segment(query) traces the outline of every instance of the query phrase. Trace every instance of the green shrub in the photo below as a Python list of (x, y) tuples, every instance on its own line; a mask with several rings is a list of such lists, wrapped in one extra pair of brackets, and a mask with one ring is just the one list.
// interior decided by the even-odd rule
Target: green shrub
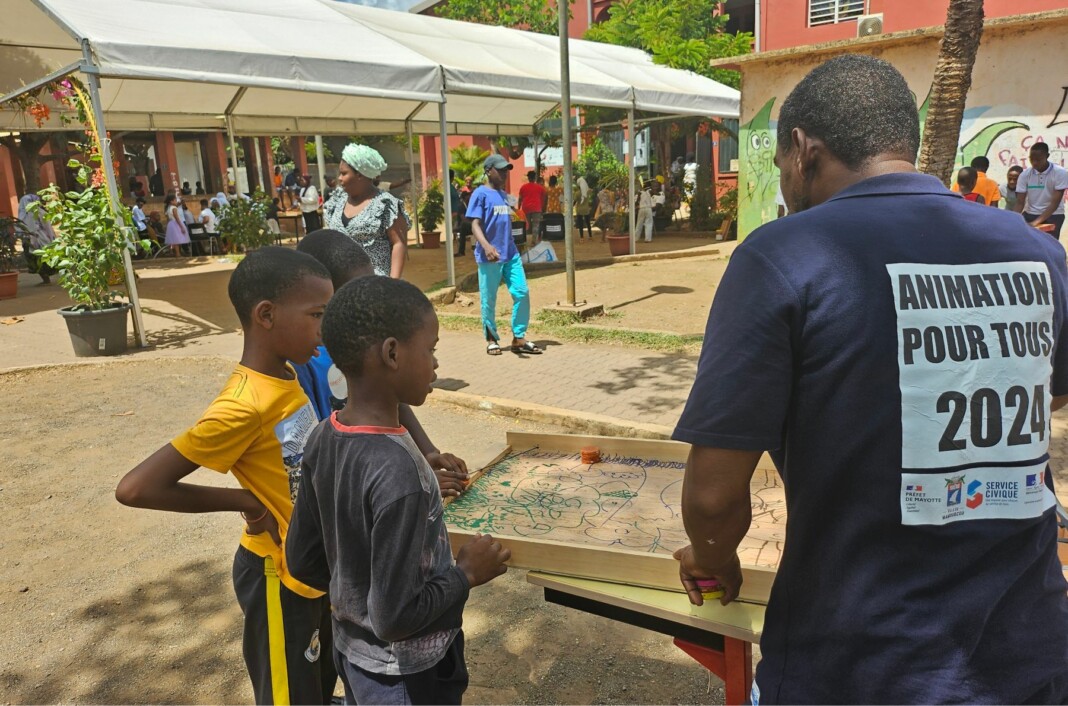
[(232, 245), (244, 247), (246, 250), (268, 245), (274, 242), (275, 237), (268, 228), (266, 217), (267, 210), (266, 195), (258, 189), (251, 200), (238, 196), (228, 197), (229, 205), (222, 207), (218, 219), (217, 230), (220, 237)]

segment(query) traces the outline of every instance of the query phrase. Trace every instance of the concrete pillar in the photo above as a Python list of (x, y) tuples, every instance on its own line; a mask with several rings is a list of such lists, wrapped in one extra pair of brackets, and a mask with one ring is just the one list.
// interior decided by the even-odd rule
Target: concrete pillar
[(212, 132), (204, 135), (201, 140), (205, 157), (206, 171), (205, 191), (211, 194), (226, 190), (227, 157), (224, 134), (220, 132)]
[(309, 173), (309, 167), (307, 158), (307, 154), (305, 150), (305, 138), (300, 136), (290, 138), (291, 152), (293, 157), (296, 170), (301, 175)]
[(277, 195), (274, 188), (273, 177), (275, 164), (274, 155), (271, 146), (271, 137), (256, 138), (260, 143), (264, 161), (263, 170), (268, 182), (265, 186), (265, 189), (272, 198)]
[(118, 162), (118, 185), (120, 193), (124, 197), (129, 197), (129, 178), (133, 175), (133, 171), (126, 156), (124, 144), (122, 137), (112, 137), (111, 144), (113, 159)]
[(182, 181), (178, 166), (173, 133), (169, 131), (161, 131), (156, 133), (156, 145), (157, 167), (160, 169), (163, 181), (163, 188), (164, 194), (170, 191), (179, 192)]
[(16, 170), (20, 169), (15, 156), (4, 146), (0, 146), (0, 215), (12, 217), (16, 215), (18, 203), (20, 196), (16, 185), (15, 176)]
[(255, 138), (249, 137), (243, 137), (238, 139), (242, 147), (244, 154), (244, 163), (248, 177), (249, 183), (249, 190), (254, 192), (257, 187), (263, 188), (258, 156), (255, 143)]

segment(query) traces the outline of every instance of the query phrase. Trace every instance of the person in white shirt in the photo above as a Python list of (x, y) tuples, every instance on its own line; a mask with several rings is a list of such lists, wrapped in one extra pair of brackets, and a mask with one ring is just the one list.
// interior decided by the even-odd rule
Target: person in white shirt
[[(217, 217), (207, 200), (203, 199), (200, 202), (201, 209), (200, 214), (200, 222), (203, 224), (205, 233), (213, 235), (217, 233)], [(212, 204), (216, 203), (213, 199)]]
[(1065, 218), (1064, 194), (1068, 186), (1068, 170), (1049, 162), (1049, 146), (1043, 142), (1035, 142), (1030, 149), (1029, 158), (1031, 166), (1023, 171), (1018, 179), (1016, 188), (1017, 200), (1016, 208), (1030, 224), (1036, 227), (1045, 224), (1053, 224), (1052, 236), (1058, 240)]
[(143, 239), (148, 238), (148, 219), (142, 208), (146, 202), (144, 198), (138, 197), (132, 210), (133, 223), (138, 233), (138, 238)]
[(653, 233), (654, 222), (653, 213), (653, 198), (650, 190), (651, 186), (647, 183), (637, 197), (637, 211), (635, 227), (635, 232), (640, 234), (644, 227), (645, 234), (644, 238), (645, 242), (651, 242)]
[(310, 176), (306, 174), (301, 177), (301, 187), (299, 193), (300, 207), (304, 221), (306, 234), (309, 234), (322, 228), (321, 218), (318, 211), (319, 207), (319, 193), (316, 187), (312, 184)]
[(698, 168), (695, 154), (689, 153), (686, 158), (686, 161), (683, 167), (683, 180), (684, 192), (688, 197), (693, 195), (696, 187), (696, 175)]

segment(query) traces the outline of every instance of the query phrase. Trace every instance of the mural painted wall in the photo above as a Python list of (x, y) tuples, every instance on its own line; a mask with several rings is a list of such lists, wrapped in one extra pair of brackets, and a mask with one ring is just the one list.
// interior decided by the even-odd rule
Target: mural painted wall
[[(1011, 165), (1029, 166), (1027, 159), (1031, 144), (1042, 140), (1051, 146), (1050, 161), (1068, 167), (1068, 77), (1063, 68), (1068, 65), (1068, 18), (1038, 26), (987, 28), (973, 71), (973, 82), (962, 124), (958, 165), (968, 164), (974, 156), (986, 156), (992, 164), (987, 176), (1002, 184)], [(740, 127), (739, 234), (741, 238), (776, 216), (775, 196), (780, 175), (772, 160), (775, 152), (777, 119), (781, 103), (804, 74), (834, 54), (812, 57), (803, 56), (743, 65), (742, 122)], [(938, 38), (907, 39), (907, 43), (866, 47), (864, 52), (891, 62), (902, 72), (918, 99), (922, 124), (938, 49)]]

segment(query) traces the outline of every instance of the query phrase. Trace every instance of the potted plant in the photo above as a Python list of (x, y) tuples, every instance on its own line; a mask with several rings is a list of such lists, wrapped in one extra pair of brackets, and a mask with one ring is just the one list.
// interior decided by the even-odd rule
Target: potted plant
[[(134, 232), (130, 210), (118, 205), (124, 228), (117, 228), (115, 217), (99, 166), (100, 158), (95, 154), (90, 156), (87, 163), (71, 160), (67, 166), (76, 171), (76, 179), (85, 189), (63, 193), (55, 183), (40, 192), (41, 200), (29, 205), (30, 210), (39, 214), (56, 228), (56, 238), (36, 254), (59, 273), (59, 282), (74, 302), (72, 306), (61, 308), (58, 313), (64, 317), (76, 355), (80, 357), (118, 354), (127, 351), (127, 313), (132, 306), (117, 299), (122, 294), (111, 290), (111, 282), (122, 274), (124, 249), (135, 247), (126, 234)], [(147, 249), (150, 243), (143, 241), (139, 245)]]
[(250, 200), (237, 196), (229, 198), (229, 205), (221, 209), (216, 228), (219, 237), (231, 248), (235, 250), (239, 247), (247, 251), (255, 248), (272, 244), (276, 238), (267, 225), (267, 209), (269, 201), (261, 190), (257, 190)]
[(0, 299), (16, 298), (18, 287), (18, 271), (16, 265), (15, 245), (16, 241), (16, 231), (25, 229), (24, 225), (17, 218), (7, 217), (0, 217)]
[(434, 249), (440, 247), (440, 233), (437, 229), (442, 222), (445, 214), (442, 184), (439, 179), (433, 179), (424, 192), (419, 202), (418, 217), (421, 230), (421, 244), (424, 249)]
[(610, 212), (600, 214), (595, 220), (594, 225), (601, 229), (605, 235), (612, 256), (618, 256), (630, 254), (630, 235), (626, 232), (627, 216), (626, 212)]

